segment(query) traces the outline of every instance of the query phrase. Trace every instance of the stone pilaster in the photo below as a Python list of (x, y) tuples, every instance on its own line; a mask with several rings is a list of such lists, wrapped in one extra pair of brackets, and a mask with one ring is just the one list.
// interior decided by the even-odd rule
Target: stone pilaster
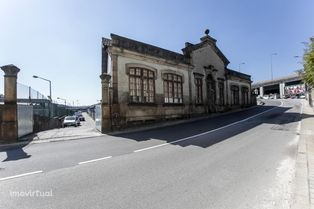
[(280, 92), (280, 98), (284, 98), (285, 94), (285, 83), (283, 82), (279, 84)]
[(114, 130), (118, 130), (120, 127), (120, 118), (121, 120), (120, 109), (119, 99), (118, 90), (118, 55), (112, 54), (111, 55), (112, 78), (112, 101), (111, 110), (112, 122), (111, 120), (112, 127), (110, 127)]
[(6, 142), (13, 142), (17, 141), (18, 137), (18, 130), (17, 107), (17, 75), (20, 70), (20, 69), (13, 65), (7, 65), (0, 68), (5, 72), (4, 79), (4, 105), (2, 117), (1, 132), (1, 138)]
[(109, 86), (111, 77), (109, 74), (105, 74), (100, 75), (101, 80), (102, 92), (102, 100), (101, 104), (102, 116), (101, 131), (102, 133), (106, 133), (111, 131), (111, 124), (112, 126), (111, 117), (111, 100), (109, 92)]
[(103, 45), (102, 50), (102, 74), (104, 73), (108, 73), (108, 50), (107, 52), (108, 46)]
[(111, 54), (113, 55), (111, 55), (112, 65), (112, 79), (113, 95), (113, 104), (118, 104), (118, 57), (119, 56)]

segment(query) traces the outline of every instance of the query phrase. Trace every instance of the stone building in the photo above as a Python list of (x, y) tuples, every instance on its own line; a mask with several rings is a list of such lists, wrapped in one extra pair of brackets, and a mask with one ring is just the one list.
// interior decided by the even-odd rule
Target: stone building
[(200, 39), (200, 43), (194, 44), (186, 43), (182, 54), (130, 39), (113, 34), (111, 34), (111, 39), (102, 38), (102, 73), (100, 77), (102, 81), (102, 132), (106, 132), (117, 129), (122, 129), (133, 124), (151, 121), (162, 120), (174, 118), (187, 118), (195, 116), (227, 111), (231, 109), (245, 107), (251, 105), (251, 76), (243, 73), (237, 72), (228, 68), (229, 61), (216, 45), (216, 40), (209, 35), (209, 31), (205, 30), (205, 36)]

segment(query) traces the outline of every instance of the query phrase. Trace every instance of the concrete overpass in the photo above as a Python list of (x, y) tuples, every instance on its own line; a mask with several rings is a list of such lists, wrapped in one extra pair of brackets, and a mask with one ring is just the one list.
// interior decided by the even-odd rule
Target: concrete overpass
[(305, 86), (303, 81), (302, 80), (302, 76), (298, 74), (294, 74), (286, 76), (277, 78), (272, 80), (260, 81), (252, 84), (252, 89), (254, 90), (255, 94), (257, 94), (261, 96), (272, 94), (276, 94), (280, 96), (280, 98), (282, 98), (286, 95), (290, 95), (301, 94), (305, 93)]

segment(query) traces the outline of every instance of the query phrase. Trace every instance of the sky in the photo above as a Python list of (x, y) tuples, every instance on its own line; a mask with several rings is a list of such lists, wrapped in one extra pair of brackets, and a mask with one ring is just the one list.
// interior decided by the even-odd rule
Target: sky
[[(66, 99), (68, 104), (81, 105), (96, 104), (101, 98), (101, 82), (99, 76), (101, 72), (101, 37), (109, 37), (113, 33), (180, 53), (186, 42), (197, 43), (208, 27), (211, 36), (217, 40), (217, 45), (231, 63), (227, 67), (239, 71), (239, 64), (245, 62), (241, 67), (241, 72), (252, 75), (253, 82), (271, 79), (271, 53), (278, 53), (273, 58), (273, 78), (292, 74), (295, 70), (303, 68), (301, 62), (305, 46), (304, 42), (308, 42), (310, 37), (314, 36), (314, 0), (308, 0), (7, 0), (0, 0), (0, 66), (13, 64), (21, 69), (18, 75), (18, 82), (37, 90), (45, 95), (49, 95), (49, 86), (47, 82), (31, 77), (35, 75), (51, 80), (52, 84), (52, 98), (60, 103), (64, 103), (56, 97)], [(3, 79), (0, 79), (0, 93), (3, 93)]]

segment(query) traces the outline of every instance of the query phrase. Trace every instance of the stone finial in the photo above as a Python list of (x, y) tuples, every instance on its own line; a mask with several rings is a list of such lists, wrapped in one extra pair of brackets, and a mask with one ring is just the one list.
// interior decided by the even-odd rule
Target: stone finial
[(100, 75), (101, 80), (107, 82), (109, 82), (111, 78), (111, 75), (104, 73)]
[(16, 76), (17, 74), (20, 70), (19, 68), (12, 64), (11, 65), (7, 65), (0, 67), (4, 72), (5, 74), (5, 76)]
[(208, 29), (206, 29), (204, 33), (206, 34), (202, 37), (200, 39), (202, 43), (212, 43), (210, 44), (215, 45), (216, 41), (215, 39), (210, 36), (209, 35), (210, 30)]

